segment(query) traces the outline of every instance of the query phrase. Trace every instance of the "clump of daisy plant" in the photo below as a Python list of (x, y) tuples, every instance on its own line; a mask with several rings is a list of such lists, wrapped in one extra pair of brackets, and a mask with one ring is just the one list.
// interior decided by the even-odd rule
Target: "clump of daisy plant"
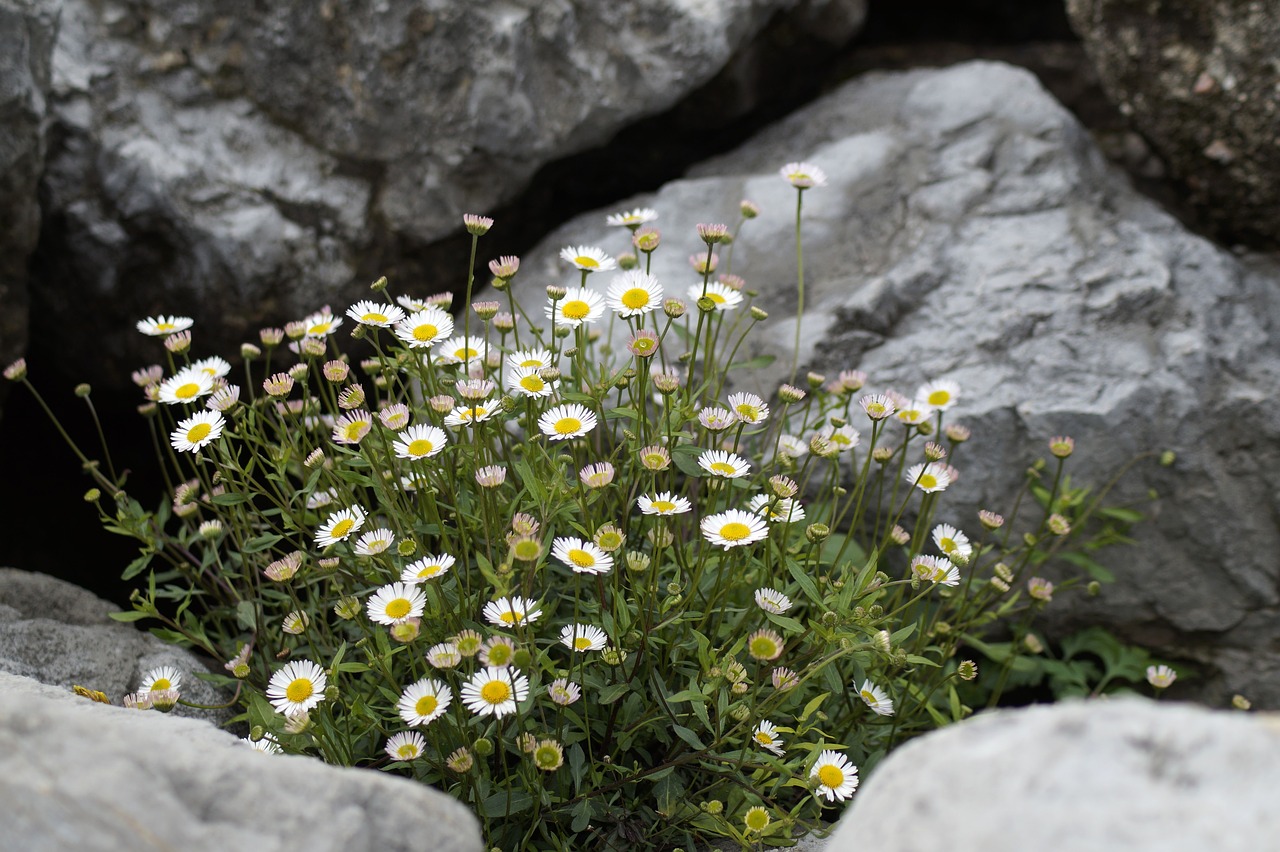
[[(133, 373), (170, 490), (156, 512), (126, 491), (103, 444), (101, 463), (73, 444), (96, 486), (90, 494), (107, 526), (142, 544), (124, 577), (145, 579), (123, 620), (149, 619), (159, 635), (221, 662), (255, 748), (400, 774), (444, 790), (475, 808), (489, 847), (516, 850), (691, 847), (715, 839), (778, 846), (834, 819), (888, 750), (916, 735), (963, 718), (1001, 694), (1018, 654), (979, 660), (984, 638), (997, 631), (1028, 655), (1031, 618), (1103, 569), (1096, 550), (1120, 539), (1134, 512), (1109, 510), (1064, 474), (1075, 442), (1055, 435), (1013, 505), (978, 509), (947, 503), (972, 454), (1006, 450), (983, 446), (981, 422), (962, 423), (964, 388), (950, 376), (917, 375), (918, 387), (885, 387), (847, 363), (800, 364), (799, 329), (786, 383), (767, 392), (745, 378), (771, 357), (738, 358), (748, 334), (765, 316), (732, 250), (755, 217), (790, 215), (747, 202), (686, 234), (660, 233), (660, 212), (642, 207), (609, 216), (617, 244), (565, 246), (557, 280), (525, 283), (516, 256), (493, 258), (494, 291), (473, 302), (481, 242), (502, 225), (470, 215), (471, 265), (458, 280), (461, 295), (395, 292), (386, 278), (346, 309), (323, 307), (243, 344), (238, 365), (203, 354), (197, 321), (167, 314), (138, 320), (138, 332), (157, 338), (156, 362)], [(796, 161), (781, 171), (795, 191), (796, 244), (797, 292), (803, 310), (802, 198), (827, 182), (820, 167)], [(685, 278), (664, 282), (650, 271), (657, 250), (693, 254)], [(160, 670), (131, 701), (140, 708), (177, 693), (178, 675)], [(32, 387), (24, 362), (4, 376)]]

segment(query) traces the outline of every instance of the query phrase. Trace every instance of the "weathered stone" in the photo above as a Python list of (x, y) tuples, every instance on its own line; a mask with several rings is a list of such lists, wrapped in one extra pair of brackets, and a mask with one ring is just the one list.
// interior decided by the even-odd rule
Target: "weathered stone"
[(884, 852), (920, 852), (939, 848), (941, 837), (952, 852), (1018, 852), (1028, 849), (1086, 852), (1121, 849), (1136, 852), (1199, 852), (1204, 849), (1241, 852), (1270, 847), (1280, 827), (1270, 792), (1280, 780), (1280, 727), (1274, 718), (1138, 700), (1080, 702), (988, 713), (922, 737), (893, 752), (864, 782), (826, 847), (831, 852), (851, 852), (872, 846)]
[[(414, 256), (459, 229), (462, 212), (483, 212), (513, 198), (542, 164), (605, 141), (629, 122), (664, 110), (722, 70), (739, 49), (780, 15), (805, 33), (820, 30), (827, 42), (852, 35), (862, 18), (865, 0), (645, 0), (631, 3), (523, 2), (495, 4), (415, 2), (351, 9), (338, 2), (105, 2), (66, 2), (55, 61), (57, 135), (43, 189), (49, 205), (41, 257), (46, 274), (59, 285), (40, 294), (42, 313), (58, 317), (91, 308), (94, 335), (58, 322), (60, 353), (71, 370), (94, 382), (121, 384), (130, 369), (152, 357), (131, 328), (140, 316), (161, 311), (200, 314), (200, 346), (227, 350), (269, 318), (299, 318), (328, 300), (351, 302), (380, 274), (415, 280)], [(792, 49), (811, 54), (815, 39), (806, 39)]]
[[(117, 704), (125, 694), (136, 690), (149, 670), (166, 664), (183, 672), (182, 699), (201, 705), (227, 704), (227, 694), (196, 678), (194, 673), (208, 671), (206, 664), (193, 654), (108, 617), (119, 608), (74, 585), (37, 573), (0, 567), (0, 671), (67, 688), (78, 685), (103, 692)], [(219, 722), (231, 717), (228, 711), (208, 711), (177, 705), (172, 714)]]
[[(0, 305), (0, 364), (8, 364), (24, 353), (27, 341), (28, 283), (27, 260), (36, 246), (41, 219), (36, 187), (45, 163), (45, 132), (52, 52), (56, 30), (56, 3), (41, 0), (0, 0)], [(0, 400), (8, 389), (0, 387)]]
[[(1266, 706), (1280, 706), (1280, 684), (1258, 675), (1280, 663), (1270, 646), (1280, 635), (1272, 613), (1277, 604), (1280, 493), (1270, 472), (1280, 463), (1280, 405), (1272, 391), (1280, 368), (1277, 327), (1280, 269), (1272, 257), (1236, 257), (1189, 232), (1130, 187), (1102, 158), (1082, 127), (1025, 72), (993, 63), (968, 63), (947, 70), (864, 76), (767, 130), (731, 154), (700, 166), (655, 194), (618, 202), (619, 210), (642, 204), (659, 209), (663, 242), (653, 267), (670, 294), (680, 296), (697, 280), (684, 258), (704, 250), (693, 229), (698, 221), (735, 222), (740, 198), (754, 198), (764, 213), (744, 225), (731, 262), (769, 314), (749, 351), (779, 357), (755, 378), (766, 393), (788, 378), (795, 323), (795, 191), (776, 174), (784, 162), (805, 158), (827, 170), (830, 184), (804, 192), (804, 265), (807, 285), (800, 364), (828, 374), (856, 366), (870, 374), (870, 388), (911, 392), (926, 379), (951, 378), (961, 383), (964, 397), (948, 421), (961, 420), (975, 430), (956, 460), (962, 474), (941, 520), (976, 528), (975, 507), (1007, 512), (1029, 461), (1044, 456), (1050, 435), (1074, 435), (1078, 450), (1067, 467), (1075, 481), (1103, 485), (1136, 455), (1175, 449), (1178, 461), (1168, 469), (1148, 460), (1125, 476), (1114, 498), (1143, 500), (1149, 488), (1161, 494), (1150, 522), (1135, 528), (1139, 544), (1108, 557), (1120, 580), (1095, 599), (1059, 597), (1050, 608), (1060, 627), (1100, 622), (1166, 655), (1195, 655), (1220, 667), (1222, 681), (1209, 680), (1206, 694), (1222, 699), (1237, 691)], [(564, 244), (595, 243), (614, 253), (627, 247), (627, 232), (604, 227), (603, 211), (574, 219), (525, 258), (519, 282), (576, 281), (555, 253)]]
[(422, 849), (458, 852), (483, 849), (475, 818), (457, 801), (422, 784), (370, 770), (330, 767), (311, 757), (262, 754), (237, 741), (237, 737), (195, 720), (105, 706), (26, 678), (0, 673), (0, 818), (5, 828), (5, 844), (33, 852), (61, 850), (182, 849), (191, 852), (237, 849), (279, 852), (301, 848), (350, 852)]
[(1280, 83), (1280, 20), (1272, 3), (1235, 0), (1197, 0), (1190, 2), (1135, 0), (1068, 0), (1068, 11), (1111, 97), (1168, 162), (1174, 174), (1186, 182), (1196, 203), (1205, 207), (1209, 220), (1231, 238), (1280, 246), (1280, 106)]

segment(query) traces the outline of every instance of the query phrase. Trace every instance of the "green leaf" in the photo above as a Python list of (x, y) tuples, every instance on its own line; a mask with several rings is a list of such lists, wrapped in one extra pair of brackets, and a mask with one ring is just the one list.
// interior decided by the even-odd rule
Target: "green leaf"
[(803, 571), (799, 563), (792, 559), (787, 559), (787, 569), (805, 594), (812, 602), (821, 606), (823, 604), (823, 600), (813, 579)]
[(688, 445), (680, 445), (672, 454), (672, 460), (681, 471), (689, 476), (699, 478), (707, 475), (705, 470), (699, 466), (696, 458), (702, 454), (702, 449)]
[(1145, 519), (1145, 515), (1138, 511), (1131, 509), (1120, 507), (1103, 507), (1096, 512), (1101, 516), (1121, 521), (1127, 523), (1137, 523)]
[(626, 407), (619, 407), (612, 409), (606, 410), (604, 416), (606, 420), (620, 419), (624, 418), (634, 420), (639, 418), (639, 413), (634, 408)]
[(486, 798), (479, 808), (480, 813), (487, 817), (501, 817), (507, 814), (514, 814), (526, 810), (532, 806), (533, 800), (529, 793), (521, 788), (513, 790), (504, 790)]
[(108, 614), (110, 618), (117, 621), (124, 622), (134, 622), (140, 620), (149, 616), (149, 613), (142, 611), (134, 610), (130, 611), (112, 612)]
[(252, 495), (244, 493), (234, 493), (228, 492), (212, 496), (212, 501), (215, 505), (224, 506), (233, 506), (242, 504), (252, 500)]
[(283, 539), (283, 536), (276, 534), (266, 534), (252, 538), (244, 544), (243, 553), (255, 553), (267, 550)]
[(745, 361), (736, 362), (730, 365), (726, 370), (730, 371), (741, 368), (748, 369), (760, 369), (768, 366), (776, 360), (776, 356), (772, 355), (760, 355)]
[(704, 744), (693, 730), (680, 725), (673, 725), (672, 729), (682, 740), (697, 750), (702, 750), (706, 748)]
[(624, 682), (610, 685), (601, 690), (597, 699), (598, 703), (604, 705), (612, 704), (628, 692), (630, 688), (629, 683)]
[(803, 624), (796, 619), (767, 612), (765, 614), (768, 620), (788, 632), (797, 634), (802, 633), (806, 630)]
[(1097, 581), (1103, 583), (1112, 583), (1116, 580), (1114, 574), (1108, 569), (1085, 554), (1075, 551), (1060, 554), (1060, 558), (1088, 572)]
[(918, 665), (926, 665), (932, 667), (939, 667), (940, 664), (923, 656), (915, 655), (907, 655), (907, 663)]
[(827, 692), (819, 695), (809, 701), (804, 708), (802, 712), (798, 717), (799, 721), (804, 722), (811, 716), (831, 693)]
[(129, 580), (136, 576), (147, 568), (155, 554), (153, 553), (146, 553), (130, 562), (124, 571), (121, 576), (121, 580)]

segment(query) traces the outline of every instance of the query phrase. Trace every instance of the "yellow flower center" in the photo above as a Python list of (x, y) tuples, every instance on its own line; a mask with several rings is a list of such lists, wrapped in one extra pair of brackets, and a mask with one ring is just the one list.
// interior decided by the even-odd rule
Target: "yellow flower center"
[(343, 432), (345, 439), (352, 441), (358, 441), (363, 436), (366, 426), (362, 421), (356, 421), (346, 425)]
[(957, 549), (957, 544), (952, 538), (942, 537), (939, 543), (940, 547), (945, 553), (949, 554), (953, 552)]
[(767, 637), (757, 637), (750, 642), (750, 655), (758, 659), (768, 659), (776, 656), (778, 650), (775, 642), (771, 639)]
[(405, 743), (400, 746), (397, 751), (398, 756), (404, 760), (410, 760), (417, 756), (417, 747), (411, 743)]
[(490, 664), (496, 666), (501, 666), (506, 664), (509, 660), (511, 656), (511, 649), (505, 645), (499, 644), (491, 647), (488, 653), (488, 659)]
[(931, 474), (922, 474), (919, 479), (918, 483), (919, 487), (926, 490), (936, 488), (938, 484), (937, 478)]
[(725, 462), (714, 462), (710, 467), (713, 472), (728, 476), (734, 475), (737, 471), (733, 465)]
[(569, 551), (568, 555), (569, 559), (575, 566), (584, 568), (594, 566), (596, 561), (592, 554), (582, 549), (575, 548)]
[(634, 340), (633, 347), (638, 353), (647, 353), (653, 350), (656, 345), (656, 342), (650, 338), (644, 337)]
[(344, 518), (334, 525), (330, 534), (330, 538), (341, 538), (349, 534), (355, 522), (349, 518)]
[(675, 503), (671, 501), (662, 500), (652, 501), (652, 506), (661, 513), (673, 511), (676, 507)]
[(596, 540), (599, 546), (603, 548), (615, 548), (620, 547), (623, 542), (622, 536), (618, 533), (612, 532), (608, 532), (598, 535)]
[(721, 537), (730, 541), (739, 541), (749, 537), (751, 530), (747, 525), (739, 522), (731, 522), (726, 524), (721, 528), (720, 533)]
[(748, 811), (745, 818), (745, 824), (748, 829), (754, 831), (762, 831), (767, 828), (770, 822), (770, 818), (768, 812), (758, 806)]
[(212, 425), (203, 422), (197, 424), (188, 430), (187, 437), (188, 442), (193, 443), (197, 443), (207, 437), (212, 432)]
[(825, 765), (820, 768), (818, 772), (818, 780), (825, 786), (832, 789), (839, 789), (844, 783), (845, 779), (844, 772), (836, 766), (830, 765)]
[(871, 403), (866, 408), (867, 413), (871, 416), (878, 416), (883, 414), (886, 410), (884, 405), (880, 403)]
[(396, 598), (385, 605), (385, 612), (387, 616), (398, 619), (406, 616), (411, 610), (411, 603), (408, 599), (402, 598)]
[(936, 390), (929, 394), (926, 400), (930, 405), (935, 407), (944, 405), (949, 402), (951, 395), (947, 390)]
[(581, 267), (592, 269), (599, 268), (599, 262), (593, 258), (584, 255), (580, 255), (575, 258), (575, 264)]
[(426, 695), (418, 699), (414, 707), (416, 714), (420, 716), (427, 716), (434, 712), (438, 705), (438, 698), (434, 695)]
[(744, 420), (751, 421), (756, 420), (759, 416), (759, 410), (756, 406), (744, 403), (736, 407), (737, 412)]
[(572, 434), (579, 431), (582, 426), (581, 421), (572, 417), (563, 417), (554, 424), (554, 431), (559, 434), (564, 435)]
[(721, 294), (713, 292), (708, 292), (706, 296), (718, 305), (726, 303), (726, 298)]
[(155, 680), (150, 687), (150, 691), (161, 691), (171, 689), (172, 687), (171, 681), (167, 678), (162, 677)]
[(586, 301), (576, 299), (565, 302), (560, 311), (564, 317), (571, 320), (581, 320), (588, 316), (590, 312), (590, 307)]
[(314, 325), (309, 328), (307, 333), (311, 335), (320, 335), (327, 334), (331, 326), (331, 322), (322, 322)]
[(500, 704), (509, 700), (512, 693), (510, 685), (504, 681), (494, 680), (485, 684), (480, 691), (480, 696), (487, 704)]
[(199, 384), (189, 382), (178, 387), (174, 392), (175, 396), (180, 399), (189, 399), (195, 397), (199, 392), (200, 388)]
[(424, 456), (430, 453), (433, 449), (433, 445), (431, 441), (424, 439), (416, 439), (409, 444), (408, 449), (408, 453), (413, 456)]
[(384, 323), (388, 322), (387, 316), (378, 312), (370, 312), (362, 315), (362, 321), (373, 323)]
[(575, 638), (574, 643), (574, 648), (578, 651), (583, 651), (587, 650), (591, 647), (592, 643), (590, 639), (584, 636)]
[(155, 327), (157, 331), (173, 331), (176, 327), (173, 323), (165, 322), (161, 322), (157, 323)]
[(519, 383), (522, 388), (528, 391), (536, 393), (545, 389), (545, 382), (539, 377), (535, 375), (530, 375), (521, 379)]
[(520, 367), (528, 368), (531, 367), (540, 367), (544, 366), (542, 360), (537, 358), (528, 358), (519, 363)]
[(457, 359), (462, 360), (467, 360), (475, 357), (479, 354), (477, 350), (464, 346), (456, 350), (454, 354)]
[(760, 731), (755, 734), (756, 741), (763, 745), (772, 745), (774, 741), (774, 737), (766, 732)]
[(500, 614), (499, 619), (505, 624), (518, 623), (522, 618), (524, 614), (509, 610)]
[(442, 569), (439, 565), (430, 565), (425, 567), (418, 572), (417, 577), (421, 579), (428, 579), (433, 577), (440, 573)]
[(289, 701), (296, 703), (304, 702), (314, 694), (314, 686), (309, 678), (296, 678), (286, 687), (286, 696)]
[(649, 304), (650, 298), (648, 291), (641, 288), (632, 288), (623, 293), (620, 300), (623, 305), (630, 309), (637, 309), (645, 307)]
[(426, 342), (435, 339), (438, 334), (438, 329), (434, 324), (425, 323), (417, 326), (413, 329), (413, 336), (417, 341)]

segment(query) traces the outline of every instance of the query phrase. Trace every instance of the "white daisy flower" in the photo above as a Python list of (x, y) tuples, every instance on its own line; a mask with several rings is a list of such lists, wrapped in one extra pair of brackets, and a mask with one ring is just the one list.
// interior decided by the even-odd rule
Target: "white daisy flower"
[(778, 446), (778, 452), (782, 455), (789, 458), (796, 459), (803, 457), (808, 451), (808, 444), (798, 437), (793, 435), (785, 434), (779, 437)]
[(444, 420), (444, 425), (455, 428), (466, 425), (473, 425), (487, 420), (494, 416), (499, 410), (497, 400), (487, 399), (470, 406), (460, 405), (451, 410)]
[(936, 410), (945, 411), (953, 407), (960, 395), (960, 387), (955, 381), (941, 380), (923, 384), (916, 392), (915, 397)]
[(623, 226), (633, 228), (654, 221), (659, 217), (657, 211), (651, 208), (636, 208), (631, 210), (606, 216), (606, 226)]
[(1172, 685), (1177, 679), (1177, 672), (1169, 666), (1165, 665), (1151, 665), (1146, 670), (1146, 678), (1148, 683), (1153, 687), (1157, 689), (1164, 689)]
[(609, 271), (616, 268), (616, 261), (597, 247), (583, 246), (570, 246), (561, 250), (559, 257), (577, 268), (589, 272), (598, 272)]
[(548, 382), (540, 376), (541, 367), (514, 367), (506, 374), (505, 381), (508, 390), (525, 397), (540, 398), (549, 396), (558, 388), (559, 382)]
[(143, 678), (138, 690), (138, 695), (145, 695), (152, 692), (162, 692), (168, 690), (180, 690), (182, 681), (182, 674), (177, 668), (170, 666), (162, 666), (149, 670)]
[(215, 390), (210, 397), (206, 404), (208, 409), (223, 412), (228, 411), (238, 403), (240, 395), (240, 386), (232, 384)]
[(438, 555), (426, 555), (406, 566), (402, 571), (401, 581), (408, 583), (420, 583), (441, 577), (447, 573), (456, 561), (454, 556), (442, 553)]
[(713, 545), (720, 546), (727, 550), (733, 547), (748, 545), (767, 537), (768, 531), (766, 523), (759, 515), (736, 509), (732, 509), (703, 518), (700, 526), (703, 534)]
[(347, 310), (347, 316), (351, 318), (356, 322), (367, 326), (378, 327), (391, 327), (405, 318), (405, 313), (401, 308), (393, 305), (382, 304), (367, 300), (360, 300)]
[(327, 678), (322, 668), (313, 661), (303, 659), (287, 663), (270, 678), (266, 692), (268, 699), (278, 712), (288, 716), (310, 710), (324, 700)]
[(394, 735), (388, 739), (385, 745), (385, 752), (392, 760), (408, 762), (418, 758), (424, 753), (426, 743), (421, 734), (415, 731), (406, 731)]
[(783, 756), (785, 752), (781, 738), (777, 735), (775, 726), (769, 720), (761, 720), (753, 732), (752, 737), (756, 744), (778, 756)]
[(600, 294), (585, 287), (568, 288), (566, 296), (543, 307), (545, 314), (555, 325), (573, 327), (597, 321), (603, 314), (605, 307), (604, 299)]
[(214, 389), (214, 376), (188, 366), (162, 382), (158, 389), (157, 401), (167, 404), (191, 403), (198, 398), (212, 393)]
[(662, 306), (664, 295), (663, 288), (655, 276), (637, 269), (633, 269), (614, 277), (606, 293), (606, 301), (609, 309), (624, 318), (646, 314)]
[(893, 415), (897, 408), (896, 401), (888, 394), (869, 394), (859, 399), (859, 404), (870, 419), (874, 421), (882, 420)]
[(309, 496), (306, 502), (306, 508), (311, 509), (323, 508), (333, 503), (337, 496), (336, 489), (330, 488), (315, 492)]
[(554, 557), (577, 573), (596, 574), (609, 573), (613, 566), (613, 558), (594, 543), (575, 537), (560, 537), (553, 540), (552, 553)]
[(827, 176), (821, 168), (808, 162), (791, 162), (783, 166), (780, 170), (781, 177), (797, 189), (805, 189), (825, 186), (827, 182)]
[(818, 434), (832, 447), (838, 452), (843, 452), (857, 447), (860, 442), (860, 434), (851, 426), (847, 424), (837, 428), (829, 425), (820, 430)]
[(560, 706), (569, 706), (581, 698), (581, 688), (575, 683), (569, 681), (565, 678), (556, 678), (548, 688), (548, 696), (552, 702)]
[(307, 337), (321, 337), (331, 335), (343, 322), (342, 317), (334, 317), (326, 306), (322, 311), (312, 314), (301, 321)]
[(550, 351), (545, 349), (528, 349), (514, 351), (507, 356), (507, 364), (512, 368), (521, 368), (540, 369), (552, 366), (552, 355)]
[(170, 436), (171, 446), (181, 452), (197, 452), (221, 436), (225, 426), (225, 420), (220, 412), (204, 410), (180, 421)]
[(937, 463), (923, 463), (910, 466), (905, 475), (905, 480), (927, 494), (945, 490), (951, 483), (951, 477), (947, 470), (945, 465)]
[(788, 611), (793, 606), (792, 602), (786, 595), (771, 588), (762, 588), (755, 591), (754, 598), (757, 606), (765, 612), (781, 615)]
[(194, 323), (193, 318), (174, 315), (169, 316), (163, 315), (157, 315), (137, 322), (136, 327), (138, 331), (146, 335), (162, 337), (191, 328)]
[(428, 677), (419, 680), (405, 688), (397, 705), (400, 717), (408, 726), (424, 726), (443, 715), (452, 702), (453, 695), (448, 685), (440, 681)]
[(894, 703), (888, 696), (885, 690), (866, 679), (858, 689), (859, 695), (869, 708), (878, 715), (889, 716), (894, 715)]
[(266, 733), (256, 741), (246, 737), (240, 738), (240, 741), (257, 751), (267, 754), (279, 754), (283, 753), (283, 749), (276, 738), (268, 733)]
[(731, 427), (738, 422), (737, 417), (727, 409), (716, 406), (705, 407), (699, 411), (698, 418), (701, 425), (710, 431), (715, 432), (723, 431)]
[(928, 420), (932, 414), (934, 409), (927, 404), (920, 400), (911, 400), (900, 406), (895, 415), (899, 421), (907, 425), (917, 425)]
[(231, 364), (227, 361), (217, 356), (213, 356), (190, 363), (189, 369), (203, 372), (216, 379), (228, 375), (231, 369)]
[(776, 500), (768, 495), (764, 494), (758, 494), (752, 498), (748, 505), (750, 511), (762, 516), (773, 522), (787, 522), (795, 523), (805, 519), (805, 511), (802, 505), (790, 498), (780, 498)]
[(515, 643), (506, 636), (494, 636), (485, 642), (480, 653), (480, 662), (486, 666), (502, 668), (510, 665), (515, 653)]
[(450, 669), (460, 664), (463, 658), (461, 653), (453, 642), (442, 642), (433, 646), (427, 651), (425, 656), (428, 663), (435, 668), (444, 669)]
[[(729, 286), (717, 281), (710, 281), (705, 284), (705, 296), (714, 302), (716, 311), (726, 311), (738, 307), (743, 301), (743, 296), (740, 292)], [(690, 286), (687, 293), (690, 300), (696, 302), (704, 295), (704, 285), (701, 281)]]
[(411, 618), (421, 617), (425, 608), (426, 598), (424, 593), (416, 586), (402, 582), (397, 582), (379, 588), (368, 600), (366, 606), (368, 617), (376, 623), (387, 625), (401, 624)]
[(379, 554), (386, 551), (395, 541), (394, 533), (390, 529), (384, 528), (377, 528), (366, 533), (359, 538), (353, 549), (357, 555), (370, 556)]
[(366, 519), (366, 515), (363, 509), (357, 505), (334, 513), (329, 516), (316, 534), (315, 540), (318, 546), (324, 547), (346, 539), (362, 527)]
[(536, 600), (514, 596), (512, 597), (501, 597), (486, 604), (483, 609), (483, 616), (489, 623), (499, 627), (508, 628), (522, 624), (532, 623), (540, 617), (541, 611), (536, 608), (537, 604)]
[(444, 341), (439, 347), (439, 362), (443, 364), (477, 363), (483, 360), (486, 350), (486, 343), (483, 338), (475, 336), (457, 336)]
[(425, 307), (396, 322), (394, 329), (395, 336), (413, 349), (429, 348), (450, 336), (454, 330), (454, 321), (449, 313), (437, 307)]
[(563, 627), (560, 634), (560, 642), (574, 652), (598, 651), (603, 649), (607, 643), (607, 637), (603, 630), (593, 625), (571, 624)]
[(392, 445), (397, 458), (416, 460), (432, 457), (440, 453), (447, 443), (446, 433), (438, 427), (422, 424), (417, 424), (407, 428)]
[(956, 586), (959, 581), (959, 571), (947, 558), (925, 555), (920, 555), (913, 559), (910, 566), (913, 576), (921, 580), (947, 586)]
[(490, 667), (477, 672), (462, 688), (462, 701), (474, 713), (479, 716), (492, 715), (499, 717), (515, 712), (518, 704), (526, 698), (528, 690), (528, 678), (508, 668), (496, 668)]
[(721, 450), (712, 450), (702, 454), (698, 460), (698, 465), (712, 475), (727, 478), (737, 478), (747, 475), (750, 471), (750, 465), (747, 460), (736, 454)]
[(538, 425), (543, 434), (553, 441), (577, 438), (594, 429), (597, 424), (596, 416), (583, 405), (576, 403), (567, 403), (549, 409), (539, 418)]
[(741, 392), (732, 394), (728, 398), (729, 407), (734, 414), (737, 420), (747, 424), (759, 424), (768, 418), (770, 411), (768, 406), (761, 397), (752, 393)]
[(859, 781), (856, 768), (843, 754), (830, 750), (823, 750), (811, 770), (810, 777), (817, 780), (816, 794), (825, 797), (830, 801), (849, 799), (857, 788)]
[(346, 412), (334, 424), (331, 435), (332, 440), (336, 443), (344, 445), (358, 445), (369, 433), (372, 428), (373, 418), (371, 413), (363, 410)]
[(637, 505), (644, 515), (669, 515), (682, 514), (691, 511), (692, 506), (688, 499), (676, 495), (672, 492), (660, 492), (651, 498), (647, 495), (640, 495), (637, 499)]
[(948, 556), (955, 555), (968, 560), (972, 555), (973, 549), (969, 540), (963, 532), (948, 524), (939, 524), (932, 530), (932, 538), (937, 547)]

